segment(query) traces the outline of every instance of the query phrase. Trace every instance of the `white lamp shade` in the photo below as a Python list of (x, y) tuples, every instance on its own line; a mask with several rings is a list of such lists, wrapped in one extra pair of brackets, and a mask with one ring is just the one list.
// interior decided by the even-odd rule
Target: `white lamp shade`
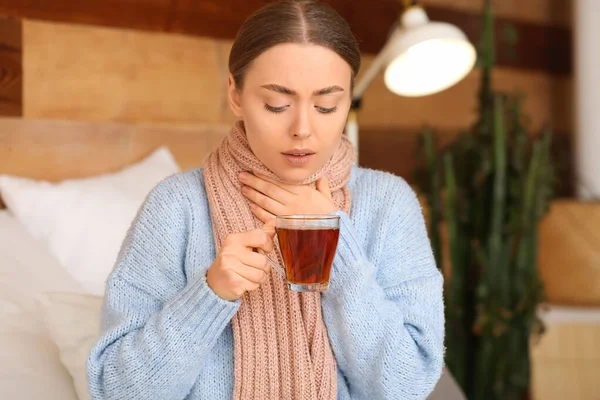
[[(475, 64), (477, 55), (475, 49), (461, 30), (455, 26), (447, 23), (429, 21), (425, 12), (420, 6), (411, 6), (401, 16), (401, 27), (395, 28), (385, 45), (354, 87), (353, 99), (360, 100), (369, 85), (385, 66), (384, 81), (390, 91), (401, 96), (413, 97), (429, 95), (447, 89), (461, 80), (471, 71)], [(351, 115), (347, 120), (346, 133), (353, 144), (357, 155), (356, 163), (358, 163), (358, 141), (359, 131), (355, 116)]]
[(424, 11), (419, 6), (404, 13), (403, 20), (403, 27), (396, 30), (388, 42), (386, 61), (387, 65), (384, 75), (384, 82), (389, 90), (401, 96), (414, 97), (432, 94), (447, 89), (461, 80), (472, 70), (476, 61), (476, 51), (463, 32), (455, 26), (447, 23), (429, 21)]

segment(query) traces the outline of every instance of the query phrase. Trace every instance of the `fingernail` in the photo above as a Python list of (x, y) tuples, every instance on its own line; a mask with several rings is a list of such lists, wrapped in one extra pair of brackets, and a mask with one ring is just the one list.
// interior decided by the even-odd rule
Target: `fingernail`
[(239, 173), (238, 177), (240, 180), (244, 180), (247, 176), (247, 173), (246, 172), (243, 172)]

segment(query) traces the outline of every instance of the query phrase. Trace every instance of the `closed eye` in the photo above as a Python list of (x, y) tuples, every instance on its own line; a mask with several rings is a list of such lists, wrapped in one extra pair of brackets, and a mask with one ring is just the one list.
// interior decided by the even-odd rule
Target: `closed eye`
[(278, 114), (284, 112), (287, 106), (278, 107), (274, 107), (267, 104), (265, 104), (264, 108), (268, 111)]
[(334, 112), (337, 111), (337, 106), (332, 108), (327, 108), (316, 106), (314, 107), (317, 108), (318, 111), (324, 114), (329, 114)]
[[(266, 104), (265, 104), (264, 108), (268, 111), (277, 114), (284, 112), (288, 106), (285, 106), (277, 107)], [(337, 111), (337, 105), (336, 107), (328, 108), (316, 106), (315, 107), (320, 113), (325, 114), (329, 114)]]

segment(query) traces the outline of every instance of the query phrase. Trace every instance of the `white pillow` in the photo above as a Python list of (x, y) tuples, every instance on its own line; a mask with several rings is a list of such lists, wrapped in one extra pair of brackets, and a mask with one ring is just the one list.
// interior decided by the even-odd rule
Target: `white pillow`
[(52, 400), (78, 400), (72, 378), (68, 371), (60, 361), (58, 348), (48, 335), (42, 321), (39, 321), (39, 310), (32, 311), (3, 317), (0, 323), (0, 399), (23, 400), (37, 399)]
[(139, 208), (152, 188), (165, 178), (179, 172), (179, 168), (169, 150), (162, 146), (145, 159), (118, 172), (88, 178), (67, 180), (57, 183), (46, 182), (4, 175), (0, 176), (0, 192), (8, 208), (26, 228), (33, 237), (42, 241), (71, 276), (80, 283), (83, 289), (89, 293), (100, 295), (104, 293), (105, 280), (112, 269), (122, 243), (129, 227)]
[(51, 337), (59, 350), (60, 360), (71, 376), (73, 380), (77, 394), (80, 400), (89, 399), (90, 397), (87, 385), (86, 362), (93, 346), (98, 338), (100, 326), (100, 317), (103, 298), (96, 296), (63, 292), (49, 292), (38, 296), (42, 317)]
[(35, 299), (36, 295), (45, 291), (58, 291), (81, 292), (81, 287), (59, 263), (42, 242), (33, 239), (23, 225), (8, 210), (0, 210), (0, 327), (5, 316), (29, 312), (37, 309)]
[(56, 260), (43, 245), (31, 237), (23, 225), (6, 210), (0, 210), (0, 399), (23, 400), (27, 399), (62, 400), (77, 400), (72, 378), (60, 361), (58, 348), (49, 335), (40, 314), (36, 296), (45, 291), (63, 291), (76, 292), (80, 291), (79, 285)]

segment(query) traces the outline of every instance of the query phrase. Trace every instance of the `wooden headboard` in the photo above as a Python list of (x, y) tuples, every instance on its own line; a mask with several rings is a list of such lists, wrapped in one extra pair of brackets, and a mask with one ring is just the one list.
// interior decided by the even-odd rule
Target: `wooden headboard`
[(85, 177), (115, 171), (140, 160), (162, 145), (168, 146), (183, 171), (201, 166), (208, 153), (219, 144), (229, 131), (230, 125), (215, 124), (193, 125), (148, 125), (93, 122), (83, 122), (44, 120), (32, 120), (17, 118), (0, 118), (0, 173), (56, 182), (65, 179)]

